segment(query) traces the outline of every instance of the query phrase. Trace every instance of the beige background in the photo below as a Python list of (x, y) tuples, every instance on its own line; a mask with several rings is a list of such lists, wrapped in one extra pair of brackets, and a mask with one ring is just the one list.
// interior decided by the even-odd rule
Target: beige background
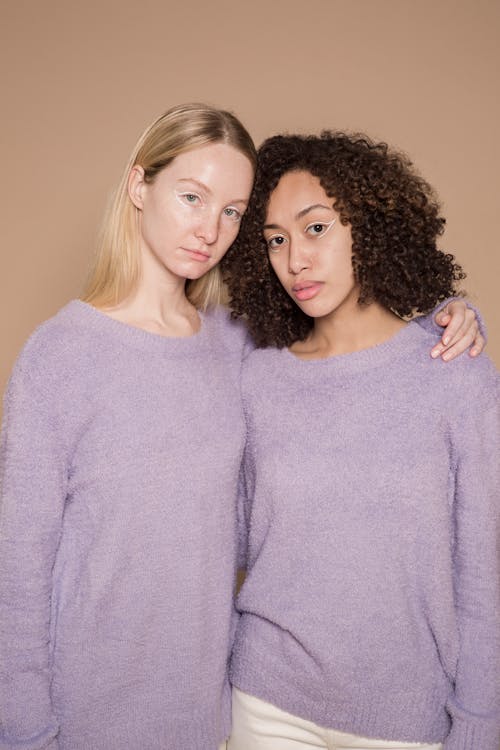
[(105, 202), (140, 131), (152, 119), (174, 103), (201, 99), (236, 111), (258, 141), (278, 131), (315, 131), (325, 126), (364, 130), (408, 151), (441, 195), (449, 222), (442, 246), (454, 251), (469, 273), (467, 288), (489, 323), (489, 353), (500, 366), (499, 310), (495, 292), (500, 265), (498, 256), (499, 96), (498, 92), (500, 4), (491, 0), (259, 0), (247, 4), (234, 0), (139, 0), (34, 0), (2, 4), (0, 51), (5, 85), (2, 97), (2, 219), (0, 224), (2, 263), (0, 304), (1, 346), (0, 389), (4, 384), (17, 353), (30, 330), (80, 291)]

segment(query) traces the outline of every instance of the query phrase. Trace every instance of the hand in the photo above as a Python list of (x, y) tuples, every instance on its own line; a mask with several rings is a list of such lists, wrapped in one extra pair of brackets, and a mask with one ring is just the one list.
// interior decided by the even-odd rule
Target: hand
[(469, 355), (476, 358), (484, 348), (486, 341), (480, 332), (474, 309), (469, 309), (463, 300), (454, 300), (446, 305), (435, 317), (436, 323), (445, 328), (441, 341), (432, 349), (431, 355), (434, 359), (441, 355), (443, 360), (448, 361), (463, 353), (470, 347)]

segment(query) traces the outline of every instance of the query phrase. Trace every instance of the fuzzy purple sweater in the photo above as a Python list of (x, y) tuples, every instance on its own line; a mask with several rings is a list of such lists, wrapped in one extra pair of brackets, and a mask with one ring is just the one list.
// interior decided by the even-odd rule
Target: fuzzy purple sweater
[(75, 300), (34, 333), (17, 362), (6, 394), (2, 451), (2, 493), (0, 545), (0, 750), (213, 750), (230, 732), (230, 693), (226, 668), (235, 626), (233, 603), (237, 542), (235, 502), (245, 428), (240, 396), (240, 367), (247, 334), (221, 310), (204, 315), (200, 333), (189, 338), (164, 338), (115, 321), (82, 302)]
[(286, 350), (265, 349), (251, 352), (244, 367), (242, 387), (248, 426), (245, 466), (248, 575), (238, 598), (239, 621), (231, 670), (232, 683), (242, 690), (322, 726), (370, 737), (397, 741), (443, 743), (445, 750), (498, 750), (500, 743), (500, 580), (499, 567), (500, 451), (499, 376), (486, 356), (474, 361), (465, 355), (447, 366), (428, 357), (434, 338), (413, 322), (386, 343), (360, 352), (316, 361), (301, 361)]

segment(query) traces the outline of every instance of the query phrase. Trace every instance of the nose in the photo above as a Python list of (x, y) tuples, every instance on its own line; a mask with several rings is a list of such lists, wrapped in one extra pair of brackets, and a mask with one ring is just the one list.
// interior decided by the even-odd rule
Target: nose
[(300, 243), (295, 242), (291, 242), (290, 247), (288, 260), (289, 264), (289, 272), (294, 275), (298, 275), (304, 270), (310, 267), (311, 262), (308, 255), (300, 245)]
[(218, 216), (212, 213), (207, 213), (202, 216), (195, 233), (197, 238), (203, 240), (208, 245), (214, 244), (217, 240), (219, 232), (219, 223)]

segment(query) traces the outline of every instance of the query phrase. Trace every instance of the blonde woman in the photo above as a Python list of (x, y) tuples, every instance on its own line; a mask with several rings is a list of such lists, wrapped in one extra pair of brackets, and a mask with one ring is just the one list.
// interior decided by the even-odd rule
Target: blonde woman
[[(74, 300), (32, 335), (15, 366), (5, 401), (0, 560), (0, 749), (40, 750), (214, 750), (230, 733), (230, 694), (226, 669), (234, 628), (233, 595), (237, 540), (234, 505), (245, 427), (240, 404), (239, 373), (247, 334), (218, 305), (222, 291), (217, 264), (235, 238), (251, 191), (256, 153), (248, 133), (232, 114), (199, 104), (171, 109), (146, 130), (132, 154), (105, 225), (101, 249), (83, 301)], [(465, 348), (478, 329), (460, 301), (447, 330), (453, 347), (457, 335)]]
[(172, 109), (147, 129), (134, 150), (106, 224), (101, 251), (84, 300), (72, 302), (32, 335), (15, 366), (5, 402), (3, 502), (0, 553), (0, 685), (1, 748), (80, 750), (214, 750), (230, 733), (230, 696), (226, 668), (234, 627), (232, 602), (237, 540), (233, 507), (245, 432), (239, 397), (239, 372), (245, 333), (215, 304), (221, 300), (218, 262), (236, 236), (253, 182), (255, 152), (251, 137), (232, 114), (196, 104)]

